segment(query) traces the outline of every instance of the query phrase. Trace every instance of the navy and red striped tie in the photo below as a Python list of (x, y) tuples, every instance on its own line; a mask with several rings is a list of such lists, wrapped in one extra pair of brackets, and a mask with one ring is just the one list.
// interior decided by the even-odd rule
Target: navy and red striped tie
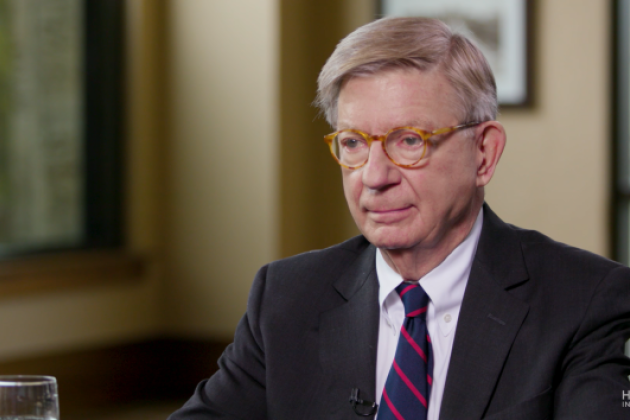
[(426, 314), (429, 297), (420, 285), (416, 283), (403, 283), (396, 288), (404, 304), (406, 317), (402, 326), (394, 360), (386, 381), (382, 396), (377, 418), (379, 420), (426, 420), (433, 373), (433, 357), (431, 343), (426, 324)]

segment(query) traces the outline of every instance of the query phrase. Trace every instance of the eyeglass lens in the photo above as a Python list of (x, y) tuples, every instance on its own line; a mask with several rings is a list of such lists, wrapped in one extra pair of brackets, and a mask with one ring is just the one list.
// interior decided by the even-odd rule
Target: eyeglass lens
[[(426, 143), (418, 133), (408, 129), (399, 129), (388, 134), (383, 145), (391, 159), (399, 164), (406, 165), (412, 165), (421, 160), (424, 155), (426, 148)], [(351, 131), (342, 131), (333, 139), (332, 146), (333, 152), (339, 161), (344, 165), (352, 167), (359, 166), (367, 162), (369, 155), (369, 147), (367, 139), (361, 134)]]

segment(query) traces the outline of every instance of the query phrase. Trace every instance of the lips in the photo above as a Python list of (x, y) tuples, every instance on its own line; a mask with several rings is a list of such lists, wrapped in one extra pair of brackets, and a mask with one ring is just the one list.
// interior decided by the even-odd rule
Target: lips
[(380, 223), (394, 223), (403, 219), (407, 217), (411, 211), (411, 206), (405, 206), (407, 207), (393, 208), (365, 208), (369, 218), (375, 222)]

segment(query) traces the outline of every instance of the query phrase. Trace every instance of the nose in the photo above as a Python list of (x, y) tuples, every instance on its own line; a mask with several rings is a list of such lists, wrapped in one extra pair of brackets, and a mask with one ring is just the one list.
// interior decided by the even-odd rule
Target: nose
[(374, 190), (379, 190), (396, 183), (400, 181), (398, 167), (390, 161), (383, 148), (382, 141), (373, 141), (370, 147), (369, 157), (367, 163), (361, 168), (362, 172), (362, 181), (365, 186)]

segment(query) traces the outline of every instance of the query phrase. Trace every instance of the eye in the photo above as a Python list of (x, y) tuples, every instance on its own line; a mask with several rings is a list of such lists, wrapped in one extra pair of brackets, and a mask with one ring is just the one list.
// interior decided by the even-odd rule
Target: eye
[(356, 148), (360, 146), (360, 141), (356, 139), (350, 138), (349, 138), (342, 140), (342, 142), (341, 143), (344, 148), (348, 148), (351, 149)]
[(361, 147), (367, 146), (365, 139), (355, 133), (341, 133), (337, 138), (338, 143), (343, 150), (351, 151), (363, 148)]
[(402, 142), (403, 142), (405, 146), (414, 147), (420, 146), (423, 142), (422, 138), (416, 135), (406, 135), (402, 138)]
[(390, 134), (387, 141), (388, 143), (388, 148), (403, 149), (415, 149), (420, 148), (424, 146), (424, 142), (422, 138), (419, 134), (412, 131), (403, 130), (399, 130), (394, 132)]

